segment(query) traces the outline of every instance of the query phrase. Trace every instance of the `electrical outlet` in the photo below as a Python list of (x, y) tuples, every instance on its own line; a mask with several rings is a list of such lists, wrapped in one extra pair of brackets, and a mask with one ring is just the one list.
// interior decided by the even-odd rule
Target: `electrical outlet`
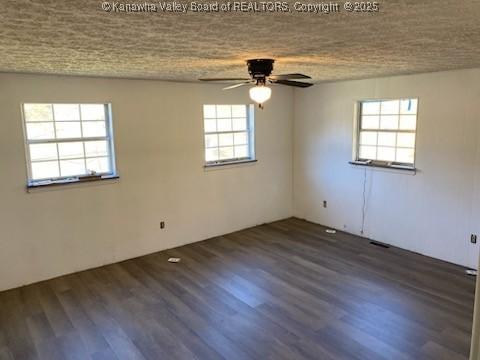
[(165, 223), (166, 222), (162, 221), (160, 223), (160, 229), (164, 229), (165, 227)]
[(327, 208), (327, 202), (325, 199), (323, 202), (323, 207), (326, 208)]
[(477, 235), (475, 234), (471, 234), (471, 236), (470, 240), (472, 244), (476, 244), (477, 242)]

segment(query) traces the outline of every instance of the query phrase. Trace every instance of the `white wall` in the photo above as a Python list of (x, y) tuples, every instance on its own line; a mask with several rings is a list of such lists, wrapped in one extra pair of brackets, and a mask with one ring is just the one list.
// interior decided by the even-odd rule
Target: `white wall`
[[(257, 163), (210, 171), (203, 171), (203, 136), (202, 107), (203, 103), (250, 103), (246, 90), (221, 91), (222, 85), (211, 85), (162, 82), (6, 74), (0, 75), (0, 290), (5, 289), (200, 240), (258, 224), (292, 216), (292, 143), (293, 91), (287, 88), (275, 88), (274, 95), (263, 111), (256, 110), (256, 147)], [(25, 192), (26, 172), (20, 105), (24, 102), (112, 102), (117, 166), (121, 177), (118, 182), (74, 185), (29, 193)], [(160, 220), (166, 220), (166, 230), (159, 230)]]
[[(477, 265), (478, 247), (469, 243), (470, 232), (480, 232), (480, 69), (323, 84), (295, 92), (294, 152), (294, 214), (300, 217), (360, 235), (361, 225), (363, 180), (365, 168), (347, 164), (352, 158), (352, 146), (354, 111), (354, 103), (360, 99), (381, 98), (419, 97), (416, 161), (418, 172), (414, 177), (399, 171), (367, 169), (367, 203), (365, 236), (403, 248), (455, 263), (473, 267)], [(328, 207), (323, 209), (322, 202), (325, 198), (328, 202)]]
[[(9, 288), (153, 252), (293, 215), (354, 233), (360, 234), (364, 168), (349, 165), (352, 149), (354, 102), (363, 98), (375, 98), (416, 96), (420, 98), (417, 140), (417, 165), (419, 172), (414, 176), (397, 171), (367, 170), (367, 210), (365, 235), (397, 246), (470, 267), (476, 266), (477, 246), (468, 242), (470, 232), (480, 233), (480, 69), (325, 84), (293, 92), (287, 88), (276, 87), (272, 98), (263, 111), (256, 110), (257, 163), (209, 171), (203, 170), (202, 107), (203, 103), (249, 103), (245, 88), (222, 93), (222, 86), (148, 81), (0, 74), (0, 290)], [(25, 192), (26, 172), (20, 106), (21, 102), (112, 102), (117, 164), (121, 177), (118, 182), (84, 184), (29, 193)], [(160, 220), (166, 220), (166, 230), (159, 230)], [(328, 201), (328, 208), (321, 207), (324, 199)]]

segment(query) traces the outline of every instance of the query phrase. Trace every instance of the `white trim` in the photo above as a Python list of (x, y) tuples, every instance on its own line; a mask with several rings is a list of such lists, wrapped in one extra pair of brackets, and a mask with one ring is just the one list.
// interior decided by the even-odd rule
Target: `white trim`
[[(42, 103), (30, 102), (21, 104), (22, 122), (24, 133), (24, 141), (26, 158), (27, 176), (27, 185), (30, 186), (48, 181), (62, 183), (63, 180), (68, 183), (71, 178), (86, 176), (87, 166), (87, 159), (107, 158), (109, 166), (109, 171), (100, 173), (97, 175), (108, 176), (117, 176), (113, 139), (113, 125), (111, 107), (111, 103), (67, 103), (78, 106), (79, 116), (79, 120), (67, 121), (80, 123), (80, 131), (81, 137), (57, 139), (56, 121), (55, 116), (54, 105), (64, 103)], [(25, 115), (25, 104), (33, 104), (50, 105), (52, 114), (52, 121), (32, 122), (27, 122)], [(37, 144), (55, 144), (58, 157), (54, 160), (46, 160), (32, 161), (30, 151), (30, 145)], [(52, 123), (55, 138), (45, 139), (36, 139), (32, 140), (28, 139), (27, 123)], [(59, 176), (55, 177), (38, 179), (33, 179), (32, 164), (50, 161), (56, 161), (58, 168), (58, 172)], [(58, 144), (65, 143), (74, 143), (81, 142), (83, 149), (83, 157), (64, 159), (60, 159), (59, 148)], [(61, 176), (61, 160), (78, 160), (83, 158), (84, 162), (85, 173), (75, 175)], [(83, 120), (82, 117), (81, 105), (103, 105), (105, 114), (105, 120)], [(105, 156), (95, 156), (87, 157), (85, 149), (85, 143), (93, 141), (105, 141), (107, 144), (107, 152)], [(88, 123), (93, 122), (104, 123), (105, 127), (105, 136), (95, 137), (83, 137), (83, 122)]]
[[(204, 104), (203, 107), (202, 117), (203, 121), (203, 150), (202, 148), (204, 163), (204, 167), (213, 167), (228, 164), (236, 164), (255, 161), (255, 136), (254, 113), (254, 104)], [(216, 131), (205, 132), (205, 120), (215, 120), (216, 124), (216, 130), (218, 130), (217, 125), (217, 119), (227, 119), (231, 121), (235, 119), (246, 119), (246, 130)], [(238, 134), (241, 133), (246, 133), (247, 139), (247, 144), (237, 144), (237, 146), (247, 146), (248, 150), (247, 156), (239, 158), (235, 156), (235, 149), (236, 145), (235, 142), (230, 146), (219, 146), (219, 135), (226, 134)], [(232, 116), (228, 117), (209, 117), (205, 118), (203, 115), (205, 106), (215, 106), (215, 111), (217, 110), (217, 106), (230, 106), (230, 115), (232, 115), (231, 110), (232, 106), (240, 106), (245, 106), (246, 113), (245, 117)], [(207, 161), (205, 157), (205, 153), (207, 149), (216, 149), (218, 150), (225, 147), (233, 148), (235, 157), (226, 159), (211, 161)], [(217, 135), (217, 146), (211, 147), (207, 147), (206, 140), (207, 135)], [(231, 123), (233, 130), (233, 122), (232, 125)]]
[[(355, 102), (354, 115), (354, 123), (352, 155), (352, 161), (355, 162), (366, 160), (373, 160), (369, 165), (370, 167), (379, 166), (385, 166), (388, 162), (391, 167), (399, 169), (402, 167), (409, 167), (415, 169), (416, 158), (417, 140), (418, 117), (419, 107), (419, 97), (402, 97), (400, 98), (388, 98), (366, 99), (360, 99)], [(393, 161), (387, 161), (372, 159), (365, 159), (360, 157), (360, 133), (363, 131), (367, 132), (369, 131), (377, 133), (377, 145), (364, 145), (375, 147), (376, 151), (378, 151), (378, 133), (383, 132), (398, 134), (401, 133), (415, 134), (415, 143), (413, 148), (413, 163), (409, 163)], [(361, 129), (362, 117), (363, 112), (362, 107), (363, 103), (374, 102), (380, 102), (380, 108), (382, 102), (391, 101), (399, 101), (399, 109), (397, 114), (381, 114), (381, 107), (379, 114), (372, 114), (372, 116), (378, 116), (380, 122), (382, 115), (396, 115), (400, 121), (400, 115), (414, 115), (412, 114), (401, 114), (401, 102), (406, 100), (417, 100), (417, 107), (415, 115), (416, 118), (414, 130), (406, 130), (400, 129), (396, 130), (388, 129), (381, 129), (379, 124), (379, 129)], [(412, 149), (411, 147), (401, 147), (397, 146), (397, 135), (395, 138), (395, 146), (380, 146), (395, 149)]]

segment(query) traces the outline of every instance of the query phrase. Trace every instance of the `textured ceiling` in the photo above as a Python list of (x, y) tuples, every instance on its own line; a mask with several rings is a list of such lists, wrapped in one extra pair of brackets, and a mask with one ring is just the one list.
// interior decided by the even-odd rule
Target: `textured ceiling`
[[(323, 15), (295, 12), (290, 1), (292, 13), (175, 13), (107, 13), (102, 10), (100, 0), (0, 0), (0, 72), (25, 72), (193, 81), (202, 76), (246, 76), (244, 60), (248, 58), (271, 57), (277, 59), (275, 73), (302, 72), (311, 75), (317, 82), (476, 67), (480, 67), (480, 0), (380, 0), (380, 12), (374, 14), (346, 13)], [(126, 0), (131, 3), (144, 3), (138, 0)]]

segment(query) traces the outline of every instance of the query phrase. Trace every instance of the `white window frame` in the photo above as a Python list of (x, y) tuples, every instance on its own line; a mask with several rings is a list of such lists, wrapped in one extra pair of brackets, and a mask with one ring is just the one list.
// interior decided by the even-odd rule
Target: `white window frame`
[[(112, 118), (112, 108), (111, 103), (105, 103), (83, 102), (79, 103), (69, 102), (26, 102), (21, 104), (22, 122), (23, 128), (27, 170), (27, 188), (50, 185), (79, 182), (85, 180), (101, 180), (105, 179), (118, 178), (116, 164), (114, 142)], [(29, 140), (27, 132), (27, 123), (24, 110), (26, 104), (32, 104), (51, 105), (52, 109), (53, 122), (55, 125), (55, 113), (52, 107), (57, 104), (64, 105), (91, 105), (103, 105), (105, 110), (105, 122), (106, 136), (96, 137), (64, 138)], [(35, 144), (44, 144), (55, 143), (53, 144), (76, 142), (85, 142), (88, 141), (107, 141), (107, 156), (109, 160), (110, 172), (97, 173), (93, 176), (87, 174), (81, 175), (52, 177), (40, 179), (33, 179), (32, 168), (32, 162), (30, 154), (30, 145)], [(60, 158), (57, 145), (57, 158), (58, 166), (60, 166)], [(86, 159), (85, 154), (85, 145), (84, 147), (84, 157), (77, 159)], [(54, 124), (53, 128), (56, 137), (56, 128)], [(83, 135), (83, 129), (80, 124), (80, 130)], [(81, 124), (83, 120), (79, 120)], [(61, 173), (59, 167), (59, 174)]]
[[(240, 105), (246, 107), (246, 118), (247, 130), (231, 131), (225, 131), (205, 132), (205, 117), (203, 114), (203, 108), (202, 106), (203, 130), (203, 152), (204, 166), (208, 168), (209, 167), (214, 167), (223, 165), (238, 164), (249, 162), (256, 162), (255, 147), (255, 123), (254, 118), (255, 106), (252, 104), (204, 104), (203, 106), (207, 105), (224, 106), (236, 106)], [(239, 133), (243, 133), (247, 131), (248, 142), (248, 146), (249, 156), (240, 158), (234, 158), (212, 161), (207, 161), (205, 157), (205, 152), (207, 148), (205, 139), (206, 135), (232, 133), (232, 134)], [(215, 117), (216, 121), (219, 117)]]
[[(419, 103), (419, 98), (415, 97), (402, 97), (399, 98), (362, 99), (356, 102), (355, 111), (353, 150), (353, 164), (366, 165), (377, 167), (395, 168), (409, 170), (416, 170), (417, 142), (417, 131), (418, 125)], [(416, 100), (417, 102), (415, 129), (413, 130), (402, 130), (398, 129), (394, 130), (384, 129), (376, 129), (371, 131), (379, 132), (404, 133), (411, 133), (415, 134), (414, 157), (413, 163), (368, 159), (360, 157), (360, 134), (362, 130), (362, 103), (371, 102), (398, 101), (407, 100)], [(399, 117), (401, 114), (399, 108)], [(394, 149), (398, 149), (396, 145)]]

